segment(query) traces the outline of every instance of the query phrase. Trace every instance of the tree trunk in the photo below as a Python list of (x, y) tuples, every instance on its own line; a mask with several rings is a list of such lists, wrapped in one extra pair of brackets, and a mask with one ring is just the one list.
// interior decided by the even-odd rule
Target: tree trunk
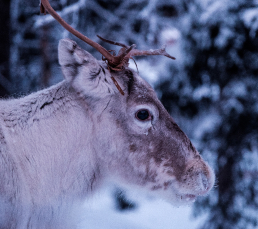
[(1, 49), (0, 56), (0, 97), (5, 96), (9, 94), (8, 92), (9, 72), (9, 59), (10, 39), (10, 0), (1, 0), (0, 3), (0, 7), (1, 11), (0, 16), (0, 28), (1, 34), (0, 51)]

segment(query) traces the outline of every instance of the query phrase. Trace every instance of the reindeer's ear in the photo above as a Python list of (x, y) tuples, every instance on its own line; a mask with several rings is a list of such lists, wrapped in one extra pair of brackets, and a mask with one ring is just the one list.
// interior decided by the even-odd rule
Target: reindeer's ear
[(109, 72), (102, 63), (97, 60), (89, 53), (78, 46), (76, 42), (69, 39), (63, 39), (59, 41), (58, 51), (58, 55), (59, 63), (62, 67), (62, 71), (66, 80), (71, 83), (71, 86), (78, 92), (86, 97), (92, 97), (99, 98), (104, 97), (110, 94), (114, 93), (115, 89)]

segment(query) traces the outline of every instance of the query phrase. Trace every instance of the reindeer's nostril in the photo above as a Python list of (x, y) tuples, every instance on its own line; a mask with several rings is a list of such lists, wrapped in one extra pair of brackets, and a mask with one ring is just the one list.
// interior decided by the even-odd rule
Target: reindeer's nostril
[(208, 190), (209, 186), (209, 182), (207, 176), (203, 173), (200, 174), (203, 187), (203, 191)]

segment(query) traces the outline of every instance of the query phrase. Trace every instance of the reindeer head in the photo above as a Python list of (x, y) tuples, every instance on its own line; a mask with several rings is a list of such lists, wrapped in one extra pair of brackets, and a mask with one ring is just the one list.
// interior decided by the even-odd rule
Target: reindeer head
[(201, 157), (188, 138), (181, 130), (167, 112), (148, 83), (143, 80), (138, 74), (128, 67), (128, 61), (132, 56), (143, 55), (162, 55), (174, 59), (163, 49), (144, 51), (135, 49), (135, 45), (130, 46), (100, 38), (105, 41), (122, 47), (117, 56), (111, 55), (106, 49), (75, 30), (62, 19), (53, 9), (47, 0), (41, 0), (41, 12), (46, 13), (46, 10), (65, 28), (76, 36), (96, 49), (103, 55), (106, 62), (98, 61), (90, 54), (79, 47), (74, 41), (67, 39), (61, 40), (59, 44), (59, 61), (66, 80), (70, 83), (70, 87), (81, 101), (85, 110), (85, 115), (89, 116), (93, 124), (92, 135), (92, 143), (97, 161), (101, 162), (101, 171), (109, 177), (114, 177), (125, 183), (138, 186), (156, 193), (161, 193), (175, 203), (182, 203), (194, 200), (196, 196), (206, 194), (213, 186), (215, 177), (213, 171)]
[[(151, 86), (145, 81), (135, 72), (131, 69), (127, 67), (120, 71), (109, 71), (106, 63), (102, 61), (98, 61), (90, 54), (78, 46), (74, 41), (68, 39), (64, 39), (59, 42), (59, 62), (62, 67), (63, 73), (71, 88), (82, 102), (85, 109), (85, 115), (89, 115), (94, 127), (92, 131), (92, 143), (96, 156), (102, 167), (101, 169), (106, 176), (113, 177), (124, 183), (138, 186), (156, 193), (161, 194), (175, 203), (187, 203), (194, 200), (197, 196), (206, 194), (212, 187), (214, 183), (214, 173), (204, 160), (201, 157), (188, 138), (177, 125), (160, 102)], [(125, 95), (121, 95), (111, 79), (113, 77), (117, 81)]]

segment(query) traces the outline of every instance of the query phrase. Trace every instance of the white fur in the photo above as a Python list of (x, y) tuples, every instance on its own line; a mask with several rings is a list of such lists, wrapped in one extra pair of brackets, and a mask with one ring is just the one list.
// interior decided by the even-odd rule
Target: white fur
[[(196, 150), (190, 146), (190, 141), (175, 124), (156, 97), (153, 89), (135, 73), (134, 80), (134, 90), (141, 95), (143, 89), (143, 96), (138, 102), (134, 101), (134, 94), (122, 96), (118, 91), (111, 79), (111, 75), (104, 63), (97, 60), (70, 40), (66, 39), (59, 42), (59, 60), (66, 80), (49, 88), (19, 99), (5, 100), (0, 101), (0, 228), (76, 228), (76, 220), (74, 216), (85, 198), (90, 196), (105, 179), (112, 178), (124, 184), (128, 184), (143, 188), (149, 191), (159, 189), (157, 193), (163, 192), (171, 200), (175, 201), (180, 196), (187, 202), (187, 194), (198, 195), (207, 193), (212, 187), (214, 183), (214, 174), (207, 164), (203, 161)], [(142, 122), (136, 119), (135, 114), (140, 109), (148, 109), (153, 117), (151, 121)], [(126, 92), (128, 79), (124, 76), (118, 77), (120, 73), (113, 73), (120, 85)], [(185, 179), (180, 179), (181, 175), (175, 172), (178, 168), (176, 160), (182, 164), (180, 172)], [(158, 157), (164, 151), (164, 156)], [(148, 102), (144, 102), (148, 96)], [(171, 125), (176, 127), (174, 131)]]

